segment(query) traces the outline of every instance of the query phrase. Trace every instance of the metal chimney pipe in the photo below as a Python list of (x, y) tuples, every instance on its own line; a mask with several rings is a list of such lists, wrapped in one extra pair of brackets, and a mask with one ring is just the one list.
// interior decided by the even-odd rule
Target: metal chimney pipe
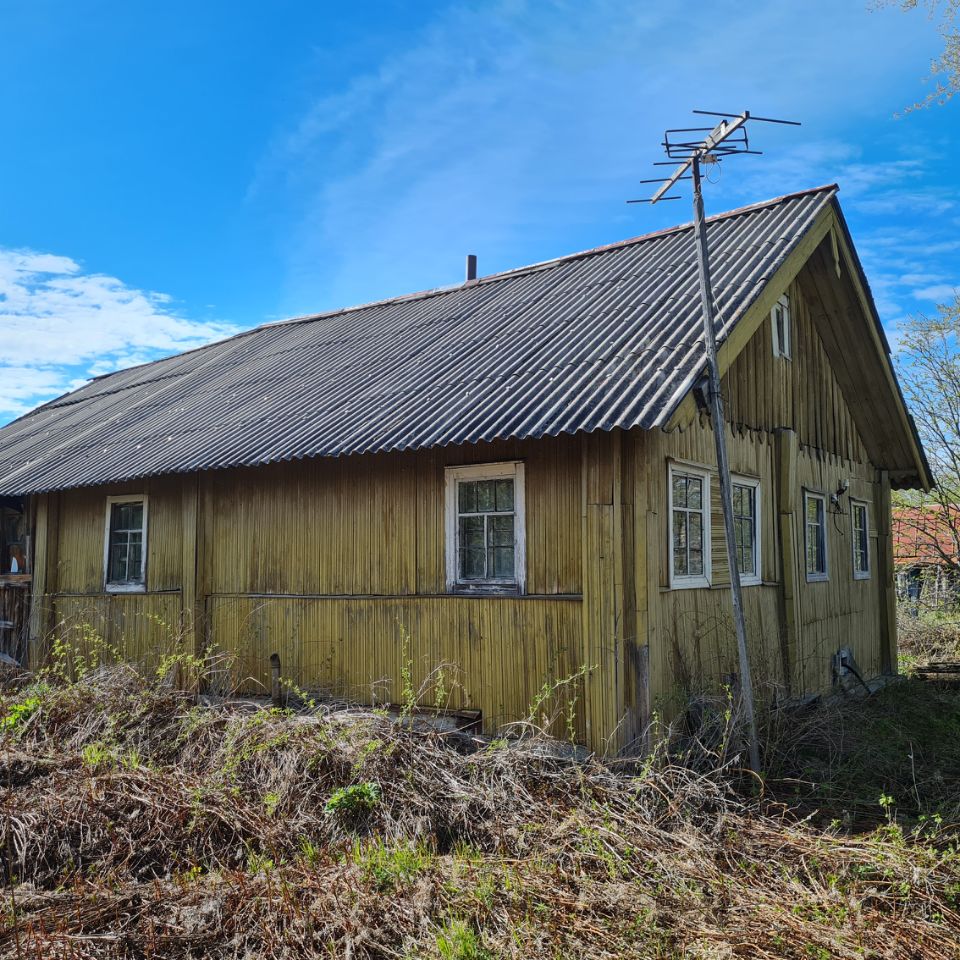
[(468, 254), (466, 257), (466, 269), (465, 282), (473, 281), (477, 279), (477, 256), (474, 254)]

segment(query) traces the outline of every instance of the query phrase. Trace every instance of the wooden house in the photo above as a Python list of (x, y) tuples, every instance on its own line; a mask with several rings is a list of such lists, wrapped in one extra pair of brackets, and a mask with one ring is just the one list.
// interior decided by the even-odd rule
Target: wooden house
[(910, 613), (916, 615), (921, 605), (931, 610), (955, 609), (960, 599), (960, 509), (954, 504), (935, 499), (922, 505), (894, 507), (892, 518), (892, 529), (894, 560), (898, 597), (907, 602)]
[[(49, 636), (81, 623), (133, 657), (150, 657), (178, 631), (190, 648), (228, 651), (248, 689), (267, 684), (272, 652), (293, 682), (366, 701), (398, 702), (405, 684), (481, 714), (491, 732), (561, 690), (575, 737), (597, 749), (620, 749), (633, 742), (655, 712), (675, 712), (690, 694), (735, 679), (737, 664), (711, 432), (701, 396), (705, 361), (692, 231), (687, 225), (447, 288), (267, 325), (197, 350), (95, 379), (0, 430), (0, 496), (25, 498), (30, 529), (34, 656)], [(794, 695), (830, 687), (832, 655), (849, 647), (866, 675), (894, 671), (896, 639), (890, 513), (890, 488), (930, 486), (929, 470), (890, 363), (889, 348), (833, 187), (828, 185), (711, 217), (708, 230), (719, 316), (717, 328), (748, 630), (758, 688)], [(457, 672), (438, 681), (432, 672), (443, 663)]]

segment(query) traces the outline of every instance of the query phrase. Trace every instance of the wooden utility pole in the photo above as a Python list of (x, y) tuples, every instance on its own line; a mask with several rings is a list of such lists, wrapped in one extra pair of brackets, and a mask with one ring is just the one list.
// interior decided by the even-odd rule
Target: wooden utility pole
[(700, 157), (695, 154), (691, 166), (693, 185), (694, 229), (696, 242), (708, 377), (708, 400), (715, 441), (732, 599), (733, 615), (738, 651), (741, 690), (745, 717), (748, 726), (750, 767), (755, 773), (760, 771), (759, 751), (751, 672), (746, 632), (733, 512), (732, 488), (725, 434), (725, 419), (714, 326), (715, 314), (710, 272), (700, 174)]
[[(688, 128), (666, 132), (663, 144), (669, 158), (683, 160), (669, 178), (641, 181), (662, 183), (648, 203), (655, 203), (662, 199), (679, 199), (675, 196), (666, 196), (668, 190), (680, 180), (692, 180), (693, 190), (694, 237), (698, 267), (704, 338), (707, 361), (708, 400), (715, 442), (732, 600), (733, 616), (739, 660), (741, 696), (748, 729), (750, 767), (755, 773), (761, 771), (752, 681), (741, 586), (733, 511), (732, 485), (726, 443), (724, 406), (722, 397), (715, 331), (715, 304), (713, 295), (701, 183), (701, 163), (718, 163), (719, 158), (745, 153), (757, 153), (749, 149), (745, 126), (750, 119), (798, 125), (794, 122), (753, 117), (748, 110), (738, 114), (722, 114), (709, 111), (695, 111), (693, 113), (724, 117), (714, 128)], [(671, 139), (671, 134), (707, 133), (701, 140)]]

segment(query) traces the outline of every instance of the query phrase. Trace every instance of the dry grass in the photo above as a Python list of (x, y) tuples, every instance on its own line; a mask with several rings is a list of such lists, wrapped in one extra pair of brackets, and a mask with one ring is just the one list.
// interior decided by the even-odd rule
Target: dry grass
[(960, 613), (952, 611), (921, 610), (916, 618), (902, 612), (898, 618), (899, 649), (902, 668), (907, 672), (935, 661), (960, 661)]
[(0, 700), (4, 742), (0, 758), (0, 848), (7, 852), (0, 956), (21, 958), (174, 957), (537, 958), (767, 957), (772, 958), (957, 957), (960, 926), (960, 859), (951, 846), (957, 832), (933, 820), (913, 834), (892, 823), (860, 836), (798, 822), (789, 809), (744, 794), (733, 770), (698, 771), (659, 759), (634, 767), (564, 758), (542, 737), (509, 742), (415, 730), (398, 718), (371, 711), (320, 708), (298, 715), (230, 706), (208, 707), (122, 666), (74, 682), (10, 680)]

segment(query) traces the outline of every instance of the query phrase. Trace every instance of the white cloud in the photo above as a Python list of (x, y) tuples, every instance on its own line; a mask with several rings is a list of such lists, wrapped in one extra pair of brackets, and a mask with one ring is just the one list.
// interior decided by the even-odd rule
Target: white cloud
[(938, 284), (914, 290), (913, 294), (917, 299), (942, 303), (953, 302), (956, 297), (960, 294), (960, 288), (950, 284)]
[[(286, 195), (296, 225), (284, 238), (289, 269), (287, 294), (292, 310), (334, 306), (457, 280), (463, 253), (477, 252), (484, 273), (655, 229), (688, 216), (675, 208), (626, 208), (623, 201), (649, 192), (635, 181), (655, 174), (663, 128), (711, 122), (689, 116), (690, 106), (748, 107), (812, 123), (812, 131), (758, 125), (753, 134), (766, 157), (733, 160), (710, 200), (718, 205), (764, 198), (842, 178), (844, 196), (871, 198), (878, 186), (912, 186), (920, 175), (920, 160), (903, 156), (881, 165), (841, 139), (820, 119), (842, 85), (844, 110), (855, 112), (878, 103), (878, 85), (889, 85), (890, 66), (872, 54), (851, 60), (848, 36), (857, 33), (859, 50), (879, 49), (890, 26), (858, 6), (840, 9), (824, 0), (805, 6), (718, 4), (709, 17), (691, 18), (680, 4), (625, 5), (606, 0), (499, 1), (478, 6), (458, 4), (445, 8), (417, 35), (362, 74), (345, 78), (339, 92), (319, 84), (312, 105), (273, 137), (247, 193), (251, 203)], [(715, 62), (720, 49), (723, 67), (709, 70), (710, 103), (703, 102), (703, 77), (690, 64)], [(914, 50), (917, 38), (902, 27), (897, 41)], [(822, 65), (850, 64), (841, 78)], [(770, 37), (790, 35), (791, 44), (770, 43)], [(900, 104), (899, 92), (889, 107), (891, 115)]]
[(941, 282), (945, 279), (942, 275), (929, 273), (907, 273), (899, 276), (899, 282), (904, 285), (913, 286), (927, 285), (935, 283)]
[(215, 322), (195, 322), (180, 316), (173, 310), (171, 296), (134, 289), (113, 276), (85, 272), (78, 262), (68, 257), (25, 250), (0, 249), (0, 373), (4, 387), (0, 393), (0, 417), (14, 416), (77, 385), (85, 379), (199, 345), (235, 332), (231, 326)]
[(938, 189), (931, 189), (927, 191), (906, 191), (894, 190), (853, 201), (856, 208), (865, 213), (877, 215), (914, 215), (922, 213), (926, 215), (941, 216), (956, 207), (955, 201)]

